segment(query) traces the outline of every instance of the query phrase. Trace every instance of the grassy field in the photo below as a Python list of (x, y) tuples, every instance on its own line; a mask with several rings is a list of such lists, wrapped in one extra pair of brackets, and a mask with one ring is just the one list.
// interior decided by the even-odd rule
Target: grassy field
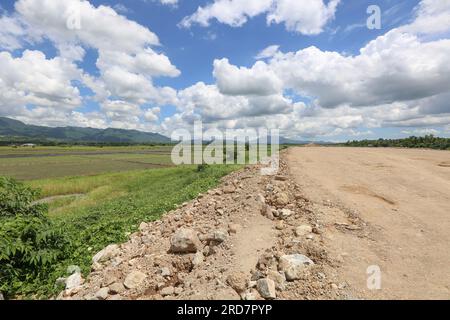
[(0, 175), (12, 177), (16, 179), (23, 180), (45, 179), (69, 176), (77, 176), (96, 175), (101, 173), (118, 172), (133, 170), (157, 168), (171, 166), (171, 162), (170, 155), (171, 147), (107, 147), (103, 148), (93, 147), (69, 147), (65, 148), (57, 147), (39, 147), (34, 149), (2, 147), (0, 150)]

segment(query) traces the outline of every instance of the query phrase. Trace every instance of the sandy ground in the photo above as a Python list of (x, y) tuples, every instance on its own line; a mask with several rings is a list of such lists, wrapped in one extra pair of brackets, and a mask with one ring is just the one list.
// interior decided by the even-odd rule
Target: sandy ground
[[(289, 148), (287, 159), (290, 172), (308, 199), (312, 201), (322, 223), (327, 226), (324, 235), (326, 249), (341, 262), (340, 277), (346, 281), (352, 289), (355, 298), (395, 299), (450, 299), (450, 152), (443, 151), (391, 149), (332, 148)], [(367, 285), (368, 276), (367, 271), (368, 266), (379, 266), (381, 270), (381, 290), (368, 290)]]

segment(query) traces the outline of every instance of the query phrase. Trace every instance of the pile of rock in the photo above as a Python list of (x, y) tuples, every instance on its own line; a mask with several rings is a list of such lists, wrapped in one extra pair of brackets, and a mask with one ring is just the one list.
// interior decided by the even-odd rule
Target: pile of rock
[[(259, 166), (252, 166), (232, 174), (224, 179), (222, 186), (210, 191), (166, 214), (158, 221), (141, 223), (138, 232), (130, 235), (130, 241), (121, 245), (112, 244), (99, 252), (92, 258), (92, 271), (88, 279), (84, 280), (78, 267), (68, 270), (68, 277), (59, 279), (59, 283), (66, 287), (60, 298), (103, 300), (132, 299), (245, 299), (243, 300), (298, 298), (303, 296), (308, 283), (300, 280), (317, 278), (316, 268), (319, 264), (320, 273), (326, 273), (321, 268), (323, 260), (315, 247), (310, 246), (316, 241), (308, 239), (317, 227), (305, 214), (305, 198), (296, 195), (300, 190), (284, 175), (269, 177), (259, 175)], [(242, 234), (248, 226), (247, 219), (249, 215), (260, 217), (260, 213), (272, 221), (277, 239), (272, 248), (260, 256), (254, 270), (248, 274), (236, 272), (239, 261), (235, 260), (232, 240)], [(286, 172), (285, 165), (281, 162), (282, 172)], [(320, 278), (319, 290), (324, 287)]]

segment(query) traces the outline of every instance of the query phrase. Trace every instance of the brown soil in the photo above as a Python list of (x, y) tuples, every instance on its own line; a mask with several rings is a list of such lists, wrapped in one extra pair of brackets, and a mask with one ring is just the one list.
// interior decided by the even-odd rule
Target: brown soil
[[(411, 299), (450, 298), (450, 277), (448, 270), (450, 263), (450, 170), (441, 164), (450, 162), (450, 153), (425, 150), (362, 149), (310, 147), (289, 149), (282, 154), (281, 169), (277, 176), (261, 176), (259, 166), (251, 166), (225, 177), (219, 187), (165, 215), (160, 221), (141, 224), (140, 231), (130, 236), (130, 242), (119, 245), (119, 250), (101, 264), (94, 263), (91, 274), (83, 285), (60, 293), (60, 299), (104, 299), (100, 289), (120, 286), (131, 273), (139, 272), (146, 277), (133, 288), (120, 293), (110, 292), (105, 299), (262, 299), (256, 280), (278, 279), (275, 299)], [(188, 228), (198, 235), (197, 254), (174, 254), (169, 252), (172, 237), (181, 228)], [(295, 254), (306, 255), (315, 265), (305, 267), (295, 281), (283, 280), (281, 257)], [(381, 270), (381, 290), (371, 290), (367, 288), (368, 266), (379, 266)], [(224, 237), (218, 242), (212, 241), (211, 235), (218, 232)], [(202, 262), (193, 258), (201, 253), (205, 256)]]
[[(450, 299), (450, 170), (443, 165), (450, 163), (450, 151), (391, 149), (315, 148), (294, 148), (289, 150), (288, 161), (291, 173), (307, 197), (315, 203), (314, 209), (327, 226), (325, 246), (330, 253), (342, 261), (341, 276), (348, 281), (354, 291), (354, 295), (362, 298), (399, 299)], [(371, 265), (377, 265), (381, 268), (382, 282), (381, 290), (367, 290), (367, 268)]]

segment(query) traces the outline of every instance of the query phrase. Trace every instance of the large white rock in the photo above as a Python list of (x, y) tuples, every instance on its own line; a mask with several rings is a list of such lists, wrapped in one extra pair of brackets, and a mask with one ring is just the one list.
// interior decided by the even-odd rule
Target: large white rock
[(146, 274), (143, 273), (139, 271), (133, 271), (127, 276), (124, 282), (124, 286), (128, 289), (134, 289), (140, 287), (144, 282), (146, 278)]
[(306, 268), (315, 264), (312, 260), (305, 256), (300, 254), (296, 254), (292, 255), (286, 255), (281, 257), (279, 263), (278, 267), (280, 271), (284, 272), (287, 280), (292, 281), (300, 279), (303, 272)]
[(115, 244), (113, 244), (108, 246), (96, 254), (92, 259), (93, 264), (98, 263), (102, 263), (107, 261), (118, 255), (120, 252), (119, 246)]
[(75, 273), (81, 273), (81, 271), (80, 267), (75, 265), (72, 265), (68, 267), (66, 273), (69, 275), (71, 275)]
[(73, 274), (66, 279), (66, 290), (70, 290), (78, 287), (82, 285), (83, 283), (83, 279), (81, 273), (77, 272)]
[(173, 253), (195, 253), (201, 249), (201, 243), (198, 237), (196, 232), (191, 229), (181, 228), (176, 231), (171, 240), (171, 247), (170, 251)]

